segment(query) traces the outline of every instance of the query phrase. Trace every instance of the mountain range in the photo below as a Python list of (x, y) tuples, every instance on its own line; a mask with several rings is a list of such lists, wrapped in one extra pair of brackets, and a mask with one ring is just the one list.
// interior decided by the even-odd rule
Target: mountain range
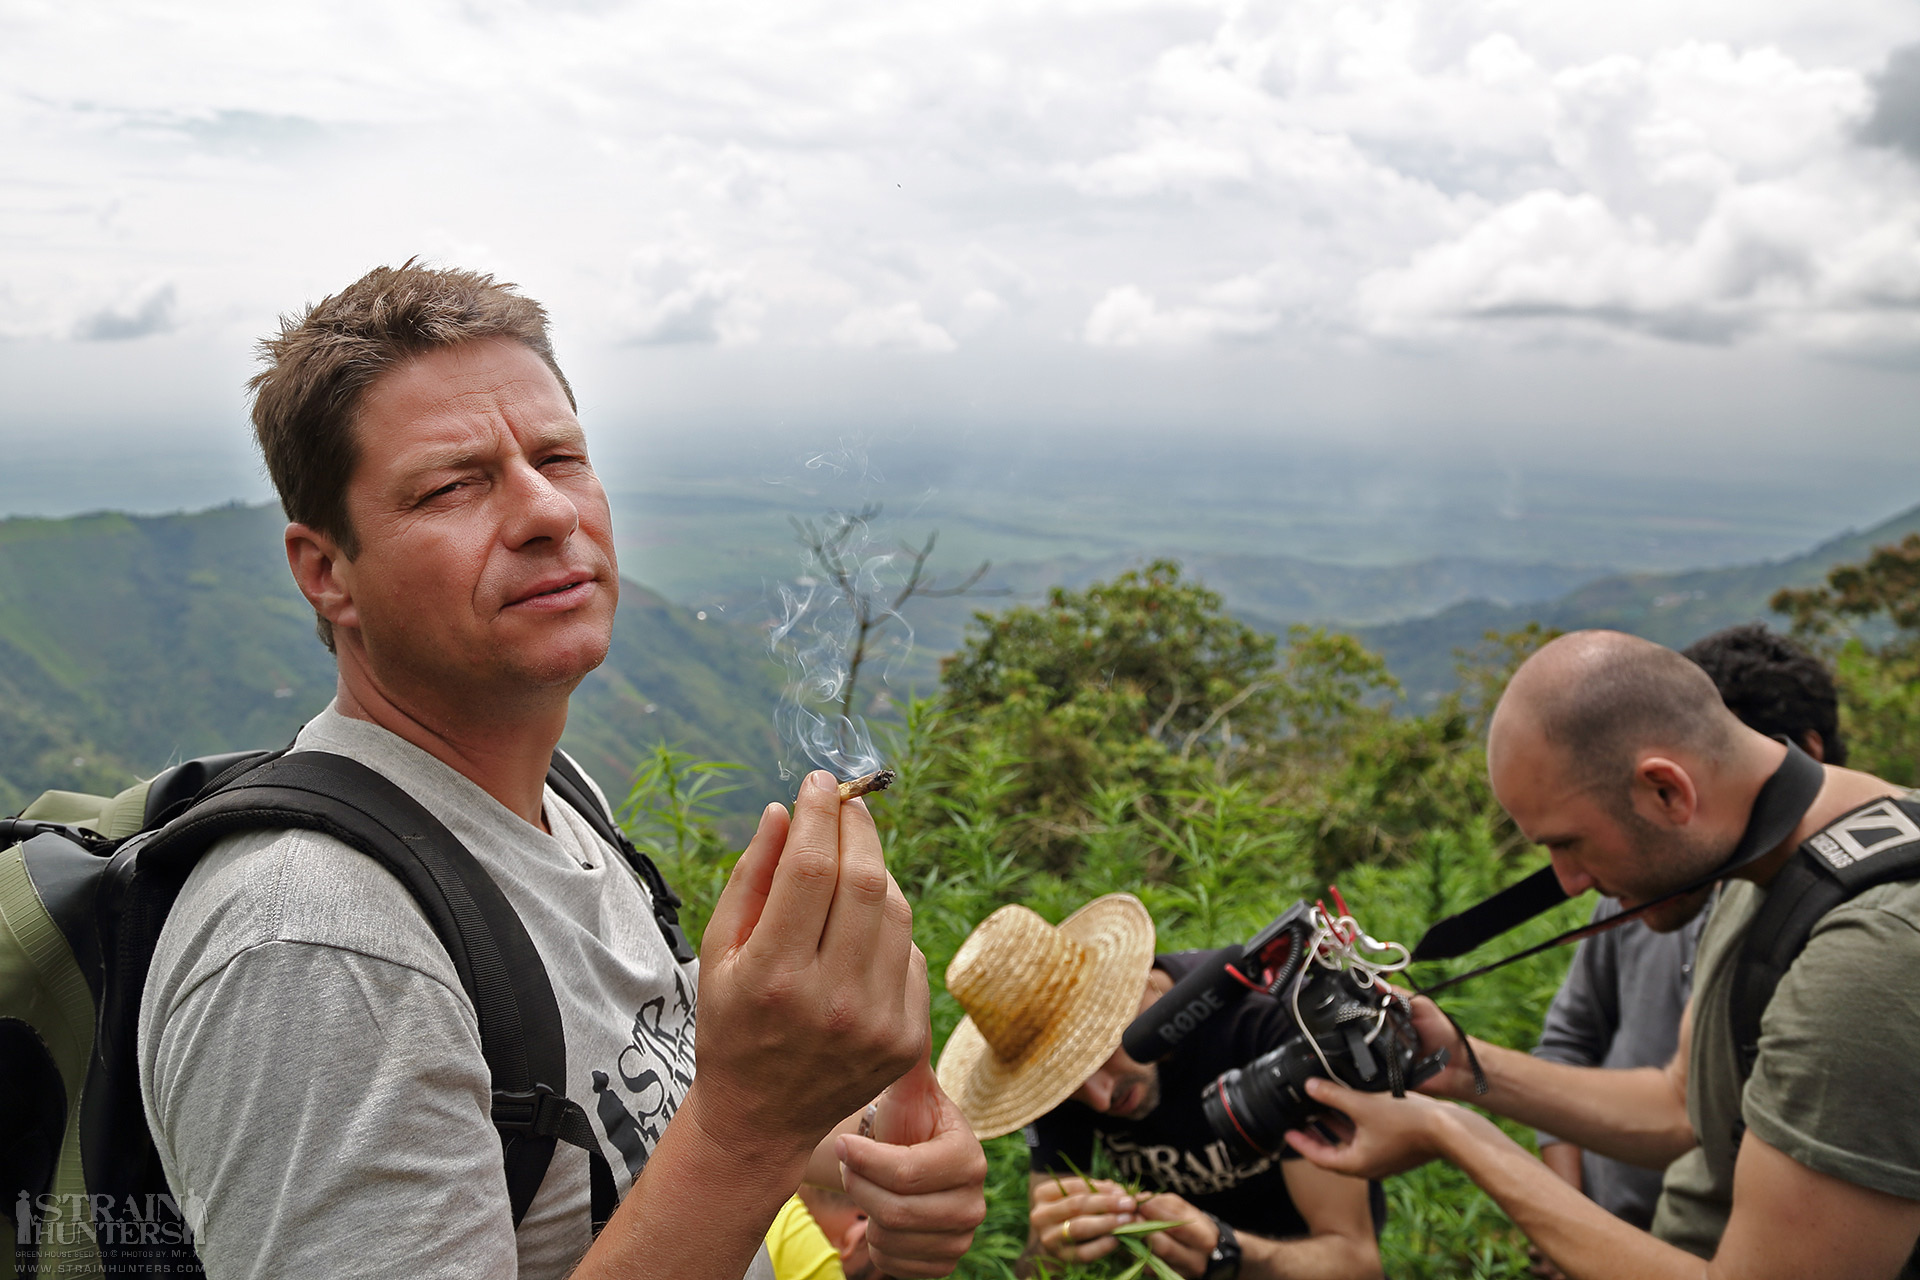
[[(282, 745), (334, 694), (334, 663), (314, 634), (312, 612), (291, 583), (281, 546), (282, 517), (277, 506), (228, 506), (192, 514), (144, 517), (105, 513), (56, 520), (19, 518), (0, 521), (0, 808), (12, 813), (44, 788), (113, 791), (174, 761), (210, 752)], [(564, 743), (611, 791), (622, 784), (640, 755), (655, 741), (668, 741), (705, 756), (750, 762), (759, 794), (771, 794), (776, 751), (770, 716), (781, 685), (760, 638), (746, 628), (712, 625), (635, 583), (625, 581), (609, 659), (578, 690)]]
[[(214, 751), (282, 744), (333, 695), (333, 666), (284, 567), (278, 507), (233, 505), (188, 515), (0, 519), (0, 810), (15, 811), (42, 789), (113, 790), (179, 759)], [(1340, 624), (1384, 654), (1417, 709), (1452, 687), (1455, 652), (1534, 620), (1563, 629), (1607, 625), (1679, 646), (1720, 627), (1767, 617), (1767, 600), (1778, 587), (1814, 584), (1831, 567), (1920, 530), (1918, 507), (1870, 529), (1834, 537), (1799, 555), (1740, 566), (1666, 573), (1600, 574), (1589, 568), (1454, 557), (1386, 567), (1339, 566), (1285, 557), (1202, 552), (1186, 557), (1186, 571), (1224, 593), (1228, 607), (1251, 623), (1276, 631), (1298, 620)], [(779, 745), (771, 722), (784, 677), (767, 656), (763, 618), (746, 604), (727, 611), (689, 609), (626, 579), (609, 659), (577, 690), (564, 743), (614, 792), (655, 742), (748, 766), (743, 804), (779, 794)], [(1047, 585), (1103, 578), (1145, 557), (1065, 556), (1001, 569), (1006, 596), (916, 601), (906, 611), (920, 634), (912, 656), (894, 671), (893, 686), (931, 689), (937, 657), (958, 644), (970, 613), (1036, 597)]]

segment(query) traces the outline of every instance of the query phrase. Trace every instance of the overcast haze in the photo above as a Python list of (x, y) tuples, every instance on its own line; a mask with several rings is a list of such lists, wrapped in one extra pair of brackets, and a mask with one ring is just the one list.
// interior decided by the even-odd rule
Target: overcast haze
[(239, 443), (251, 344), (285, 311), (411, 253), (500, 273), (546, 302), (602, 451), (628, 465), (671, 442), (749, 432), (798, 452), (841, 431), (1015, 438), (1111, 431), (1328, 441), (1403, 461), (1410, 449), (1649, 471), (1727, 464), (1835, 492), (1858, 484), (1868, 519), (1920, 497), (1914, 423), (1920, 368), (1920, 6), (1881, 0), (1528, 4), (1450, 0), (1346, 0), (1284, 4), (614, 4), (58, 5), (14, 2), (1, 9), (0, 434), (12, 463), (0, 510), (57, 510), (127, 501), (101, 474), (135, 468), (161, 508), (264, 493)]

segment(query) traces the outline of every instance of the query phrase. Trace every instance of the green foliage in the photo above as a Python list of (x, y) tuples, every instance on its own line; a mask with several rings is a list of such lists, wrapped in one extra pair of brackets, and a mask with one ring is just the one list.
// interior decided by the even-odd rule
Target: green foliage
[(1776, 592), (1771, 607), (1793, 619), (1795, 636), (1819, 649), (1832, 662), (1840, 690), (1842, 732), (1849, 746), (1849, 765), (1908, 786), (1920, 784), (1920, 533), (1912, 533), (1896, 544), (1875, 547), (1862, 561), (1833, 567), (1822, 586)]
[[(228, 506), (199, 513), (150, 517), (100, 514), (58, 520), (0, 519), (0, 812), (13, 813), (46, 788), (110, 794), (181, 759), (211, 752), (284, 745), (335, 693), (335, 664), (313, 635), (313, 615), (288, 575), (282, 543), (284, 517), (276, 506)], [(698, 753), (743, 761), (757, 774), (756, 796), (774, 789), (776, 750), (765, 709), (778, 697), (778, 676), (767, 664), (762, 640), (748, 629), (707, 622), (630, 582), (623, 582), (610, 657), (575, 693), (565, 746), (597, 777), (621, 777), (656, 741), (675, 741)]]
[[(1001, 819), (1020, 854), (1057, 870), (1080, 860), (1085, 842), (1104, 840), (1116, 815), (1151, 823), (1202, 786), (1258, 778), (1264, 786), (1285, 788), (1353, 753), (1360, 738), (1386, 729), (1397, 686), (1379, 658), (1348, 636), (1295, 626), (1286, 648), (1224, 613), (1219, 595), (1181, 576), (1177, 563), (1160, 561), (1081, 591), (1054, 590), (1047, 606), (980, 616), (961, 649), (944, 665), (941, 703), (957, 740), (960, 769), (974, 751), (1019, 761), (1002, 794)], [(933, 775), (935, 786), (947, 788), (946, 774)]]
[(706, 760), (664, 744), (656, 744), (637, 771), (628, 795), (615, 811), (617, 820), (638, 849), (650, 857), (685, 901), (680, 920), (689, 938), (697, 941), (702, 935), (735, 858), (719, 827), (724, 815), (717, 803), (720, 797), (743, 788), (724, 779), (744, 771), (739, 765)]
[[(1393, 687), (1376, 657), (1347, 637), (1296, 629), (1285, 649), (1220, 616), (1218, 598), (1163, 564), (1082, 593), (1056, 592), (1049, 608), (985, 620), (950, 669), (948, 698), (910, 703), (884, 751), (902, 781), (872, 802), (893, 871), (915, 910), (915, 939), (928, 958), (936, 1046), (963, 1016), (941, 977), (969, 930), (995, 908), (1018, 900), (1055, 922), (1103, 892), (1135, 892), (1154, 916), (1160, 950), (1212, 947), (1244, 940), (1296, 899), (1322, 897), (1330, 873), (1369, 932), (1411, 944), (1431, 924), (1520, 876), (1519, 843), (1487, 793), (1475, 704), (1450, 698), (1426, 715), (1390, 717), (1381, 700)], [(1525, 1266), (1523, 1242), (1501, 1213), (1455, 1170), (1429, 1167), (1388, 1184), (1393, 1210), (1381, 1245), (1388, 1275), (1437, 1276), (1513, 1275)], [(1470, 1030), (1502, 1043), (1530, 1045), (1569, 956), (1558, 951), (1472, 982), (1446, 1003)], [(1026, 1243), (1027, 1149), (1018, 1133), (989, 1143), (989, 1216), (959, 1274), (1004, 1279)], [(691, 901), (719, 891), (727, 862), (698, 818), (681, 824), (656, 821), (653, 847), (684, 869), (675, 877)], [(1517, 660), (1543, 639), (1539, 631), (1496, 637), (1461, 661), (1472, 688), (1498, 691)], [(649, 812), (671, 813), (697, 763), (663, 751), (646, 770)], [(1507, 940), (1515, 948), (1566, 926), (1582, 913), (1574, 903)], [(1140, 1259), (1120, 1251), (1086, 1275), (1117, 1280)], [(1413, 976), (1425, 984), (1454, 971), (1458, 962)], [(1068, 737), (1076, 753), (1072, 770), (1062, 766)], [(701, 921), (710, 903), (689, 901)]]

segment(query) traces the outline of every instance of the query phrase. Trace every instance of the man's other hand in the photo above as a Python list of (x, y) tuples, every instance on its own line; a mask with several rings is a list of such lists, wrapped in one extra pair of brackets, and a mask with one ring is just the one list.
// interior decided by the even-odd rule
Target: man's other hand
[(1321, 1168), (1358, 1178), (1379, 1179), (1403, 1173), (1441, 1156), (1440, 1127), (1454, 1117), (1470, 1115), (1454, 1105), (1413, 1094), (1397, 1099), (1390, 1094), (1356, 1091), (1330, 1079), (1316, 1078), (1306, 1081), (1306, 1090), (1315, 1102), (1338, 1113), (1321, 1116), (1320, 1123), (1340, 1137), (1333, 1143), (1309, 1130), (1288, 1131), (1286, 1141), (1305, 1158)]
[(1038, 1174), (1033, 1177), (1029, 1235), (1040, 1253), (1070, 1263), (1089, 1262), (1109, 1254), (1119, 1243), (1111, 1233), (1115, 1227), (1138, 1219), (1136, 1199), (1123, 1186), (1109, 1180), (1084, 1178), (1077, 1175), (1053, 1177)]
[(1207, 1270), (1210, 1256), (1219, 1242), (1220, 1231), (1213, 1218), (1177, 1195), (1161, 1192), (1142, 1202), (1138, 1212), (1143, 1219), (1173, 1221), (1180, 1225), (1147, 1235), (1146, 1242), (1153, 1252), (1187, 1280), (1201, 1280)]
[(1423, 1058), (1443, 1048), (1448, 1051), (1448, 1061), (1440, 1071), (1416, 1087), (1419, 1092), (1437, 1096), (1470, 1099), (1475, 1096), (1475, 1081), (1466, 1049), (1465, 1036), (1432, 998), (1394, 989), (1410, 1000), (1413, 1025), (1420, 1041), (1419, 1054)]
[(834, 1140), (846, 1192), (867, 1215), (866, 1244), (873, 1261), (883, 1275), (909, 1280), (948, 1275), (968, 1248), (986, 1212), (984, 1185), (988, 1166), (982, 1148), (960, 1111), (940, 1087), (927, 1060), (922, 1060), (880, 1099), (873, 1139), (849, 1133)]
[(800, 1164), (834, 1125), (928, 1056), (930, 1040), (925, 959), (911, 940), (912, 911), (885, 866), (874, 822), (862, 801), (840, 801), (833, 776), (818, 770), (804, 779), (790, 819), (782, 806), (770, 805), (722, 893), (703, 940), (696, 1039), (698, 1074), (680, 1115), (695, 1109), (700, 1130), (744, 1161), (791, 1160)]

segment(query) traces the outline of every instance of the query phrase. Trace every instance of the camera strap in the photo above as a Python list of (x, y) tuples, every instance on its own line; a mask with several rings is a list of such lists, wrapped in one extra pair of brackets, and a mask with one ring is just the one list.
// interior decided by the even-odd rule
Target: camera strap
[[(1546, 950), (1614, 929), (1669, 901), (1698, 892), (1779, 847), (1793, 832), (1824, 786), (1824, 767), (1782, 736), (1788, 754), (1756, 795), (1747, 826), (1731, 854), (1711, 872), (1676, 889), (1602, 921), (1582, 925), (1519, 952), (1420, 989), (1419, 994), (1432, 995)], [(1550, 865), (1468, 909), (1440, 921), (1425, 934), (1413, 952), (1413, 962), (1456, 958), (1567, 900)]]

